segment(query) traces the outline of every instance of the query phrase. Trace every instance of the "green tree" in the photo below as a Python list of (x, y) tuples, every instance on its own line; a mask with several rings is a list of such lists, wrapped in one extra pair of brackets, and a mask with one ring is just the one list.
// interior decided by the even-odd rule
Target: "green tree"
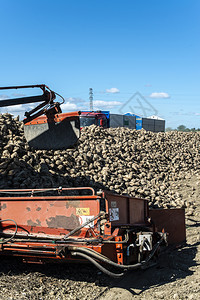
[(179, 125), (177, 128), (178, 131), (186, 131), (186, 129), (187, 129), (185, 125)]

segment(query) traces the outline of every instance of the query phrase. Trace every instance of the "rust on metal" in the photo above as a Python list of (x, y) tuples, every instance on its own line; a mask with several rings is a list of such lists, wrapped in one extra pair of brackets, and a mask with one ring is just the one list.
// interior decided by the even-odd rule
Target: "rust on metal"
[(75, 228), (80, 225), (80, 221), (78, 217), (72, 214), (70, 217), (67, 217), (62, 215), (58, 215), (55, 217), (50, 217), (50, 218), (46, 220), (47, 226), (51, 228), (60, 228), (69, 229), (71, 230)]
[[(148, 200), (146, 199), (132, 197), (128, 196), (114, 195), (108, 191), (104, 192), (104, 197), (106, 198), (107, 202), (108, 210), (109, 212), (114, 214), (115, 212), (115, 216), (110, 218), (112, 225), (130, 224), (133, 225), (142, 225), (146, 224), (148, 216)], [(117, 217), (117, 213), (119, 213), (119, 217)]]
[(37, 219), (36, 222), (34, 222), (31, 220), (27, 220), (27, 225), (32, 226), (41, 226), (41, 224), (40, 220)]
[(163, 229), (169, 234), (168, 239), (168, 243), (171, 244), (178, 244), (182, 243), (186, 241), (185, 217), (185, 213), (184, 209), (179, 208), (177, 209), (153, 209), (149, 210), (150, 217), (151, 217), (158, 231), (162, 231)]
[(6, 203), (3, 203), (3, 205), (0, 205), (0, 210), (6, 209), (7, 206)]
[(80, 201), (76, 200), (71, 200), (73, 201), (68, 201), (66, 202), (66, 206), (67, 210), (70, 206), (72, 207), (79, 208), (80, 206)]
[[(28, 262), (59, 261), (82, 261), (85, 257), (80, 255), (76, 257), (73, 252), (79, 251), (79, 254), (85, 251), (93, 256), (96, 256), (96, 260), (101, 262), (103, 256), (115, 263), (126, 269), (128, 264), (139, 263), (141, 258), (138, 256), (138, 252), (142, 250), (144, 244), (140, 244), (140, 240), (148, 239), (149, 235), (152, 239), (149, 238), (152, 248), (160, 243), (163, 243), (165, 235), (161, 233), (164, 230), (169, 233), (169, 243), (180, 243), (185, 240), (185, 225), (184, 210), (180, 209), (162, 210), (149, 210), (148, 205), (148, 200), (140, 198), (131, 197), (127, 195), (118, 195), (105, 191), (101, 195), (97, 195), (92, 188), (59, 188), (57, 189), (52, 189), (52, 195), (50, 189), (1, 190), (0, 191), (0, 221), (0, 226), (1, 240), (10, 236), (12, 241), (4, 244), (1, 249), (0, 255), (12, 255), (22, 257)], [(87, 192), (82, 195), (66, 195), (69, 191), (77, 192), (77, 190)], [(150, 223), (150, 218), (156, 224)], [(3, 193), (9, 193), (5, 196), (2, 196)], [(144, 258), (148, 257), (144, 252)], [(106, 264), (105, 260), (102, 265)], [(149, 249), (147, 252), (151, 253)]]

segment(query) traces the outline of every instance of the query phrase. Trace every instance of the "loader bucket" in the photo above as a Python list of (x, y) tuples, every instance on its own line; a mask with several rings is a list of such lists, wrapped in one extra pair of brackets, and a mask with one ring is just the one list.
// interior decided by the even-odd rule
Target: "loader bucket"
[(24, 134), (29, 146), (35, 149), (46, 150), (59, 150), (68, 148), (76, 143), (80, 136), (80, 129), (79, 112), (74, 112), (72, 113), (66, 113), (56, 114), (53, 119), (49, 119), (45, 116), (41, 116), (31, 121), (24, 124)]

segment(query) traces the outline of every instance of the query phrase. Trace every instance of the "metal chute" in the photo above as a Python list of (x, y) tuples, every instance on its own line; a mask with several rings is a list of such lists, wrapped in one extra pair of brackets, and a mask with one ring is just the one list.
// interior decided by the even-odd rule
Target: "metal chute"
[(54, 150), (68, 148), (74, 145), (78, 140), (80, 136), (80, 129), (79, 112), (73, 113), (65, 113), (56, 115), (54, 119), (49, 121), (47, 117), (43, 116), (39, 117), (28, 123), (24, 124), (24, 131), (25, 137), (29, 145), (35, 149), (48, 150)]
[[(13, 86), (7, 87), (0, 87), (0, 90), (20, 89), (31, 88), (39, 88), (43, 91), (42, 95), (31, 96), (4, 100), (0, 101), (0, 107), (5, 107), (14, 105), (43, 102), (34, 108), (30, 111), (25, 113), (26, 118), (23, 120), (24, 124), (24, 131), (25, 137), (28, 143), (31, 147), (35, 149), (48, 150), (55, 150), (64, 149), (72, 146), (76, 143), (80, 136), (80, 125), (79, 116), (80, 112), (62, 113), (60, 106), (64, 102), (64, 98), (50, 89), (46, 85), (42, 84), (42, 85)], [(54, 102), (57, 94), (63, 100), (62, 103)]]

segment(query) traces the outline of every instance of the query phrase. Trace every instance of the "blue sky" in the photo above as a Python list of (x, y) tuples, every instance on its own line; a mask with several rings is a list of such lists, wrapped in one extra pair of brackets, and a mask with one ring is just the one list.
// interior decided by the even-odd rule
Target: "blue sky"
[[(0, 86), (34, 84), (45, 83), (52, 89), (63, 95), (66, 100), (63, 110), (89, 109), (88, 92), (91, 86), (94, 92), (94, 108), (111, 111), (117, 113), (126, 102), (137, 92), (144, 96), (138, 101), (150, 110), (145, 110), (146, 115), (151, 115), (156, 111), (158, 115), (166, 120), (166, 125), (174, 128), (181, 124), (191, 127), (200, 127), (200, 92), (199, 88), (200, 70), (200, 17), (200, 1), (196, 0), (169, 1), (151, 0), (116, 0), (102, 1), (92, 0), (59, 0), (55, 1), (37, 0), (0, 0)], [(139, 114), (145, 114), (139, 107), (138, 102), (133, 96), (129, 106), (123, 109), (130, 111), (130, 107)], [(24, 107), (4, 108), (2, 111), (9, 111), (16, 114), (22, 113)], [(11, 95), (6, 92), (1, 91), (0, 95), (1, 99)], [(26, 94), (28, 91), (19, 91)], [(146, 102), (142, 101), (145, 96)]]

